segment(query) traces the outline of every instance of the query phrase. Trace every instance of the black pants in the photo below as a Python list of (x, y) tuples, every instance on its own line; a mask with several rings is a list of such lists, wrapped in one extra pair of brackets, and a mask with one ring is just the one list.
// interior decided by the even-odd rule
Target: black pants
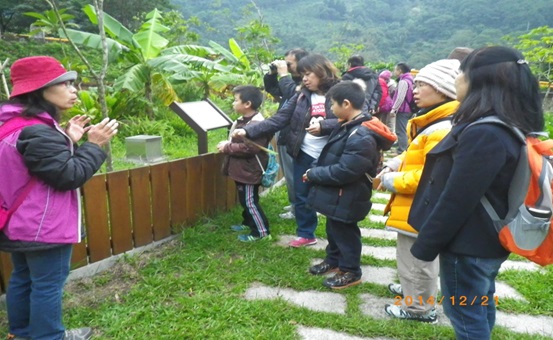
[(361, 276), (362, 272), (360, 266), (361, 251), (362, 247), (361, 236), (360, 230), (356, 222), (352, 223), (346, 223), (334, 220), (328, 217), (327, 216), (326, 229), (328, 242), (328, 246), (326, 248), (326, 262), (334, 266), (338, 266), (341, 271), (346, 272), (352, 272)]
[(257, 237), (263, 237), (270, 234), (268, 221), (259, 203), (259, 185), (247, 184), (236, 182), (239, 200), (243, 208), (242, 216), (243, 218), (242, 224), (249, 227), (251, 231), (251, 235)]

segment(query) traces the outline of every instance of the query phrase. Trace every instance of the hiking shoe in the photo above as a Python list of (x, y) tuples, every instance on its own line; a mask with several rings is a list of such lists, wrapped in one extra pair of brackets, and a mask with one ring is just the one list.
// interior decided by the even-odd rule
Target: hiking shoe
[(86, 340), (91, 338), (93, 332), (91, 328), (87, 327), (75, 329), (70, 330), (66, 330), (64, 334), (64, 340)]
[(317, 243), (317, 239), (315, 238), (311, 239), (300, 237), (299, 237), (294, 240), (290, 241), (288, 245), (291, 247), (299, 248), (300, 247), (306, 246), (313, 245)]
[(314, 275), (322, 275), (324, 274), (338, 271), (338, 267), (337, 266), (333, 266), (324, 261), (320, 263), (315, 265), (314, 265), (309, 268), (309, 272)]
[(231, 228), (231, 230), (238, 232), (250, 230), (250, 228), (244, 225), (233, 225), (229, 228)]
[(392, 283), (388, 285), (388, 290), (395, 296), (399, 296), (403, 297), (403, 292), (401, 284), (393, 283)]
[(355, 274), (352, 272), (345, 272), (339, 271), (332, 277), (328, 278), (323, 281), (323, 286), (333, 289), (342, 289), (362, 283), (361, 282), (361, 274)]
[(406, 311), (399, 306), (396, 305), (386, 304), (384, 309), (387, 314), (395, 318), (399, 319), (410, 320), (428, 323), (432, 324), (436, 324), (437, 320), (436, 309), (434, 308), (424, 314), (416, 314)]
[(289, 211), (284, 213), (279, 214), (279, 217), (282, 219), (295, 219), (295, 214), (293, 212)]
[(258, 236), (254, 236), (250, 234), (243, 234), (238, 236), (238, 240), (242, 242), (253, 242), (261, 240), (271, 240), (272, 238), (270, 234), (263, 237)]

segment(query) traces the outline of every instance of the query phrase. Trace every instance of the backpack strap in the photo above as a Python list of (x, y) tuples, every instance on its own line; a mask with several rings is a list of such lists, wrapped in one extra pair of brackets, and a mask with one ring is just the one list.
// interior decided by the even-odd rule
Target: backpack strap
[(506, 122), (502, 120), (495, 115), (491, 115), (493, 116), (487, 116), (479, 119), (471, 123), (465, 127), (465, 129), (471, 126), (476, 125), (488, 123), (500, 125), (505, 127), (510, 131), (524, 144), (526, 144), (526, 137), (524, 133), (518, 128), (514, 126), (510, 125)]
[[(8, 136), (28, 126), (39, 124), (46, 124), (43, 120), (36, 118), (32, 118), (28, 119), (21, 117), (14, 117), (4, 123), (0, 127), (0, 142)], [(37, 182), (37, 178), (34, 176), (32, 176), (28, 183), (24, 186), (22, 190), (8, 211), (8, 219), (14, 213), (23, 202), (33, 188)], [(0, 200), (3, 204), (3, 200), (1, 197)]]
[(518, 207), (520, 203), (512, 198), (511, 191), (516, 188), (520, 188), (527, 179), (528, 174), (527, 167), (527, 162), (526, 137), (522, 130), (507, 123), (496, 116), (494, 115), (484, 117), (466, 126), (465, 129), (473, 125), (486, 124), (494, 124), (502, 126), (508, 130), (522, 143), (520, 156), (512, 179), (510, 185), (508, 204), (508, 210), (505, 219), (501, 219), (485, 195), (481, 198), (480, 202), (493, 222), (495, 228), (498, 232), (515, 216), (518, 211)]
[(259, 158), (257, 154), (256, 153), (255, 157), (261, 169), (263, 174), (265, 174), (265, 170), (261, 163)]

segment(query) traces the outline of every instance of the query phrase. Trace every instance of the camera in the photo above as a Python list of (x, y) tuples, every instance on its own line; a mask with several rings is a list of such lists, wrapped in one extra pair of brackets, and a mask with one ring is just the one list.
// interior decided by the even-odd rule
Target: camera
[(269, 66), (271, 73), (272, 74), (277, 73), (277, 64), (276, 66), (274, 62), (272, 63), (270, 63)]

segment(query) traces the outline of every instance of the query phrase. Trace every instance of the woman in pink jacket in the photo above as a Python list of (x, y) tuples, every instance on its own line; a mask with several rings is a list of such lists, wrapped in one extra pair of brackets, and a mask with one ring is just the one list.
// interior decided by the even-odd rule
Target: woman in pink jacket
[[(5, 210), (17, 207), (0, 233), (0, 250), (11, 252), (13, 267), (6, 294), (10, 339), (56, 340), (63, 339), (89, 339), (93, 331), (87, 327), (65, 331), (62, 321), (62, 299), (63, 287), (69, 273), (72, 245), (81, 241), (81, 225), (79, 189), (100, 167), (106, 157), (102, 148), (117, 132), (118, 123), (114, 120), (105, 119), (99, 124), (89, 126), (90, 119), (83, 116), (74, 116), (63, 129), (58, 124), (61, 112), (72, 107), (77, 102), (77, 91), (73, 84), (77, 76), (76, 72), (67, 70), (54, 58), (43, 56), (18, 59), (11, 67), (11, 79), (13, 88), (9, 101), (0, 104), (0, 135), (5, 135), (0, 142), (0, 202)], [(77, 147), (77, 143), (86, 133), (89, 140)]]

